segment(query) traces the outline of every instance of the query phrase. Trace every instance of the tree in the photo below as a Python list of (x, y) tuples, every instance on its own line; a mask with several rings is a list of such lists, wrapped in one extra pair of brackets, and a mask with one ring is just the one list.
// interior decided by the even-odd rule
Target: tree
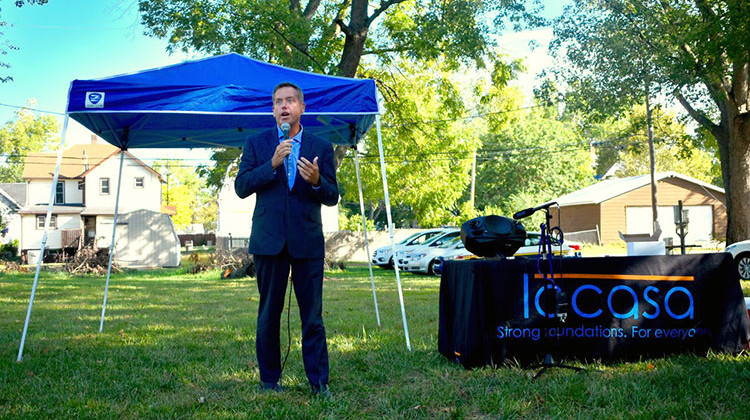
[[(465, 100), (456, 72), (448, 71), (443, 63), (431, 61), (416, 65), (401, 62), (395, 63), (395, 69), (368, 70), (367, 75), (381, 81), (382, 91), (386, 97), (386, 111), (383, 117), (383, 145), (391, 203), (398, 203), (410, 216), (399, 224), (429, 226), (455, 223), (458, 215), (459, 201), (469, 182), (472, 151), (479, 147), (478, 135), (481, 125), (475, 120), (467, 121), (460, 117), (467, 114), (472, 102)], [(371, 129), (360, 148), (363, 154), (360, 159), (364, 198), (368, 200), (369, 218), (375, 221), (385, 208), (376, 132)], [(359, 213), (358, 187), (353, 155), (345, 159), (339, 170), (338, 179), (342, 202), (356, 203), (355, 207)]]
[[(717, 159), (691, 136), (687, 134), (686, 127), (675, 119), (674, 115), (664, 112), (660, 107), (654, 110), (655, 157), (656, 171), (675, 171), (711, 183), (721, 183), (721, 176), (720, 167)], [(649, 160), (646, 147), (647, 139), (642, 129), (645, 117), (645, 107), (638, 106), (621, 118), (625, 123), (616, 134), (619, 141), (614, 149), (617, 153), (616, 159), (620, 167), (616, 174), (623, 177), (628, 176), (641, 175), (649, 172)], [(611, 149), (612, 144), (606, 146)]]
[(173, 223), (177, 229), (183, 229), (189, 226), (193, 222), (193, 218), (198, 202), (198, 197), (201, 187), (201, 181), (191, 165), (182, 165), (178, 160), (161, 160), (154, 163), (154, 169), (165, 177), (167, 183), (162, 188), (162, 202), (166, 205), (174, 205), (176, 208), (176, 213), (172, 218)]
[(28, 152), (38, 152), (47, 149), (54, 149), (57, 143), (55, 137), (58, 131), (58, 123), (54, 117), (47, 115), (36, 115), (29, 110), (24, 108), (15, 113), (14, 119), (6, 123), (0, 130), (0, 162), (4, 162), (0, 167), (0, 182), (23, 182), (22, 175), (24, 161)]
[[(308, 0), (304, 6), (300, 0), (200, 0), (189, 2), (182, 0), (140, 0), (139, 4), (142, 20), (148, 35), (169, 39), (168, 50), (182, 49), (214, 54), (234, 52), (295, 68), (354, 78), (365, 66), (362, 59), (383, 64), (399, 57), (420, 61), (441, 58), (456, 68), (460, 63), (474, 63), (480, 66), (495, 60), (490, 48), (493, 44), (492, 36), (503, 28), (505, 18), (513, 16), (517, 25), (522, 19), (533, 20), (533, 10), (527, 10), (524, 0), (449, 0), (384, 0), (374, 6), (367, 0)], [(347, 147), (337, 146), (335, 156), (337, 168), (346, 153)], [(227, 166), (218, 164), (212, 180), (222, 179)], [(236, 150), (226, 155), (216, 156), (217, 160), (239, 155)], [(497, 15), (493, 25), (489, 25), (486, 17), (491, 14)]]
[[(0, 14), (0, 56), (3, 56), (7, 54), (9, 50), (16, 50), (19, 48), (7, 42), (4, 38), (5, 33), (2, 29), (13, 25), (12, 24), (2, 19)], [(22, 7), (26, 4), (34, 4), (41, 5), (46, 4), (49, 0), (15, 0), (14, 3), (16, 7)], [(14, 80), (10, 75), (6, 76), (0, 75), (0, 84)], [(8, 69), (12, 66), (8, 63), (0, 60), (0, 68)], [(0, 6), (0, 13), (2, 12), (2, 8)]]
[(481, 210), (489, 209), (502, 215), (509, 216), (519, 210), (540, 204), (588, 185), (593, 181), (592, 164), (586, 140), (577, 133), (576, 128), (571, 122), (559, 120), (551, 116), (549, 108), (537, 108), (515, 115), (508, 124), (491, 130), (478, 154), (477, 195), (477, 207)]
[[(606, 111), (618, 105), (632, 105), (627, 93), (646, 83), (658, 93), (668, 93), (682, 105), (690, 117), (715, 138), (718, 148), (727, 203), (728, 217), (727, 244), (750, 237), (750, 211), (745, 204), (750, 201), (750, 75), (750, 4), (745, 0), (683, 0), (671, 2), (656, 0), (576, 0), (556, 22), (553, 46), (572, 63), (573, 72), (565, 75), (566, 80), (595, 100), (591, 107)], [(649, 58), (648, 73), (634, 71), (644, 69), (622, 64), (634, 54)]]

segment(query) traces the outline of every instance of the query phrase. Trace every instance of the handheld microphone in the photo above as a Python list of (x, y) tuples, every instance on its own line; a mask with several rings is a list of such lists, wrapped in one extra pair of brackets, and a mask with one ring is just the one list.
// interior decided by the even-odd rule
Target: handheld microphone
[(524, 209), (514, 214), (513, 217), (516, 221), (517, 220), (530, 216), (538, 210), (547, 209), (553, 205), (557, 205), (557, 203), (553, 201), (554, 202), (549, 202), (536, 207)]
[[(280, 128), (283, 134), (285, 140), (289, 139), (290, 125), (290, 124), (285, 122), (281, 124)], [(289, 157), (288, 155), (285, 159), (286, 161), (287, 171), (289, 170), (291, 162), (289, 161)]]

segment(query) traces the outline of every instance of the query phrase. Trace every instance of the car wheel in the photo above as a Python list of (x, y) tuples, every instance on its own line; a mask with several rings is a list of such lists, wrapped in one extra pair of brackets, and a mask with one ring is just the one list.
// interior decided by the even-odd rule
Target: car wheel
[(743, 252), (738, 255), (735, 259), (736, 264), (739, 275), (741, 279), (746, 280), (750, 280), (750, 252)]
[(389, 260), (387, 268), (390, 269), (394, 269), (394, 263), (393, 258), (392, 256)]
[(430, 275), (436, 275), (435, 271), (434, 269), (435, 265), (439, 263), (439, 260), (435, 259), (428, 264), (427, 270), (427, 274)]

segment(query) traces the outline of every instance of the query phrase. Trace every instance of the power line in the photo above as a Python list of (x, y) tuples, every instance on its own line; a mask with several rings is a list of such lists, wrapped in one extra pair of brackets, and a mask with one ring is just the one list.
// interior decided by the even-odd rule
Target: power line
[(20, 106), (1, 103), (0, 102), (0, 106), (12, 108), (17, 109), (25, 109), (37, 112), (49, 114), (53, 114), (63, 116), (66, 114), (64, 113), (50, 111), (33, 108), (31, 108), (27, 106)]

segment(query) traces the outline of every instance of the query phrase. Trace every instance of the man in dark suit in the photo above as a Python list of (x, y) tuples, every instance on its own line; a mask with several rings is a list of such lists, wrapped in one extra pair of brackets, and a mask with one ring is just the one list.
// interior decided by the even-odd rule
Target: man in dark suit
[[(300, 311), (302, 326), (302, 349), (305, 371), (313, 392), (328, 395), (328, 357), (324, 325), (322, 318), (322, 289), (324, 256), (325, 250), (321, 218), (321, 204), (332, 206), (338, 202), (338, 189), (336, 179), (332, 145), (327, 141), (304, 131), (299, 121), (305, 107), (302, 89), (291, 83), (285, 82), (276, 86), (273, 92), (273, 114), (276, 120), (276, 127), (248, 139), (244, 148), (235, 185), (236, 194), (243, 198), (255, 193), (256, 199), (248, 253), (254, 254), (260, 298), (257, 324), (256, 347), (262, 389), (281, 391), (280, 322), (290, 268), (292, 282)], [(288, 124), (288, 137), (281, 129)]]

